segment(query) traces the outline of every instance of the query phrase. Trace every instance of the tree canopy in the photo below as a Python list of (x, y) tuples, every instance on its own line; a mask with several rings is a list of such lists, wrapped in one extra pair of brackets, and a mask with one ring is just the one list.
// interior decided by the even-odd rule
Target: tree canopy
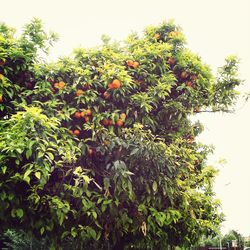
[(48, 238), (52, 248), (59, 248), (63, 241), (74, 240), (79, 248), (84, 246), (103, 250), (108, 243), (113, 249), (133, 248), (142, 249), (170, 246), (189, 246), (195, 243), (201, 235), (209, 235), (217, 230), (222, 220), (222, 215), (218, 212), (219, 202), (214, 199), (212, 186), (216, 171), (213, 167), (207, 166), (206, 160), (211, 148), (198, 142), (196, 138), (202, 131), (202, 123), (192, 122), (191, 117), (202, 112), (228, 111), (232, 108), (238, 94), (235, 89), (241, 82), (237, 75), (238, 59), (232, 56), (227, 58), (224, 66), (219, 69), (217, 77), (213, 75), (211, 69), (201, 61), (200, 57), (187, 48), (184, 35), (179, 27), (172, 22), (166, 22), (156, 27), (147, 27), (143, 34), (133, 34), (121, 43), (113, 43), (104, 38), (101, 46), (89, 49), (80, 48), (75, 50), (73, 56), (59, 59), (54, 63), (46, 63), (41, 56), (56, 39), (56, 35), (46, 33), (40, 20), (35, 19), (25, 27), (23, 34), (19, 37), (15, 37), (15, 31), (4, 24), (0, 26), (0, 210), (0, 230), (11, 228), (20, 228), (38, 237)]

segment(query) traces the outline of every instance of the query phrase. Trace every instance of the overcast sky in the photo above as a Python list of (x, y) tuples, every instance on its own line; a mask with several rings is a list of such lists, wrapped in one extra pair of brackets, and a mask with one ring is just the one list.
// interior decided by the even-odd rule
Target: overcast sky
[[(42, 19), (47, 29), (55, 31), (59, 34), (60, 40), (51, 52), (54, 59), (56, 56), (69, 54), (73, 48), (81, 46), (90, 47), (100, 44), (101, 34), (106, 34), (117, 40), (125, 39), (131, 31), (142, 31), (147, 25), (157, 25), (165, 20), (174, 19), (176, 23), (182, 27), (187, 39), (189, 48), (200, 55), (205, 63), (209, 64), (215, 73), (217, 67), (222, 65), (226, 56), (234, 53), (241, 59), (240, 74), (245, 83), (241, 91), (250, 93), (250, 0), (143, 0), (73, 0), (69, 1), (49, 0), (0, 0), (1, 12), (0, 20), (19, 29), (33, 17), (37, 17)], [(207, 114), (200, 117), (205, 126), (205, 130), (200, 138), (203, 142), (214, 145), (216, 149), (210, 160), (215, 166), (221, 169), (215, 185), (216, 195), (221, 199), (223, 210), (227, 218), (223, 226), (223, 233), (233, 228), (245, 235), (250, 235), (250, 165), (249, 161), (250, 153), (250, 103), (243, 105), (238, 105), (236, 114)], [(228, 162), (222, 166), (217, 162), (223, 158)]]

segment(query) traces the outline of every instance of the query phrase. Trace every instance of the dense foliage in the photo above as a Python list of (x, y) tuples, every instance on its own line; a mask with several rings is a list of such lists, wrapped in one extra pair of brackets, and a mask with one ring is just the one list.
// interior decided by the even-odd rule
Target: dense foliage
[(74, 57), (64, 58), (53, 64), (44, 63), (40, 57), (55, 39), (56, 35), (44, 33), (40, 20), (35, 20), (26, 26), (20, 38), (16, 38), (14, 31), (3, 24), (0, 28), (0, 159), (0, 220), (1, 230), (13, 227), (50, 240), (51, 246), (57, 248), (65, 241), (74, 239), (79, 244), (75, 249), (85, 246), (103, 250), (107, 244), (116, 249), (133, 247), (139, 249), (150, 247), (163, 249), (167, 245), (192, 245), (204, 234), (211, 234), (217, 230), (222, 218), (217, 209), (220, 203), (213, 198), (212, 184), (216, 171), (210, 166), (206, 166), (206, 158), (211, 149), (197, 142), (196, 138), (202, 130), (202, 126), (199, 122), (191, 123), (191, 116), (201, 112), (229, 111), (238, 95), (234, 88), (241, 83), (237, 76), (237, 58), (231, 57), (226, 59), (226, 65), (220, 68), (218, 76), (213, 76), (209, 67), (201, 62), (201, 59), (186, 48), (184, 36), (179, 27), (171, 22), (146, 29), (143, 35), (134, 34), (121, 44), (112, 44), (105, 38), (103, 45), (97, 48), (75, 50)]
[(238, 232), (234, 230), (230, 230), (227, 234), (223, 235), (218, 235), (214, 237), (208, 236), (210, 237), (205, 237), (203, 236), (200, 241), (197, 245), (197, 247), (217, 247), (221, 245), (222, 247), (229, 248), (233, 248), (233, 243), (234, 241), (239, 249), (244, 249), (244, 246), (247, 246), (248, 241), (245, 241), (243, 235), (242, 235)]

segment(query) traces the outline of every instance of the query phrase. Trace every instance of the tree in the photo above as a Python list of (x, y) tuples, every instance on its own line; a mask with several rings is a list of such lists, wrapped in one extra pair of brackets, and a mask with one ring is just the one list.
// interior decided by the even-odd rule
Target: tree
[(107, 38), (102, 46), (94, 49), (76, 49), (73, 57), (64, 58), (53, 64), (48, 64), (39, 59), (40, 51), (46, 49), (55, 39), (55, 35), (44, 32), (40, 20), (35, 20), (26, 26), (23, 35), (19, 38), (15, 38), (13, 31), (4, 24), (0, 29), (1, 33), (0, 40), (1, 55), (0, 71), (1, 75), (0, 96), (0, 166), (0, 214), (1, 230), (14, 227), (50, 240), (52, 248), (60, 248), (62, 241), (75, 240), (78, 248), (88, 247), (94, 249), (104, 249), (107, 243), (114, 249), (134, 248), (141, 249), (171, 246), (189, 246), (197, 242), (201, 235), (210, 235), (218, 229), (222, 216), (218, 211), (219, 202), (213, 198), (212, 186), (216, 171), (213, 167), (205, 165), (207, 156), (212, 149), (196, 141), (196, 137), (202, 130), (202, 125), (198, 122), (192, 124), (191, 117), (202, 112), (229, 111), (235, 101), (238, 93), (234, 90), (241, 82), (237, 76), (237, 58), (231, 57), (227, 58), (217, 77), (213, 76), (209, 67), (202, 63), (201, 59), (186, 48), (184, 36), (179, 27), (172, 22), (164, 23), (157, 27), (148, 27), (143, 35), (133, 34), (122, 44), (112, 44)]
[(231, 248), (232, 246), (232, 242), (233, 240), (237, 241), (237, 245), (242, 249), (244, 248), (244, 238), (241, 234), (234, 230), (232, 230), (230, 231), (225, 235), (224, 236), (222, 240), (223, 247), (224, 246), (228, 246), (228, 244)]

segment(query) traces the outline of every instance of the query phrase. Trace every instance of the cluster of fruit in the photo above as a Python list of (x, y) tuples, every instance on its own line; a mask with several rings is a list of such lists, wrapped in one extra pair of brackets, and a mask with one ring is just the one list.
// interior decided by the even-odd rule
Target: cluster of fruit
[[(77, 111), (72, 115), (73, 123), (80, 124), (84, 121), (85, 123), (86, 121), (86, 123), (90, 121), (92, 117), (92, 113), (91, 109), (85, 109), (81, 111)], [(82, 133), (81, 132), (80, 129), (72, 129), (74, 130), (70, 130), (70, 133), (75, 135), (78, 136)]]
[[(180, 72), (174, 70), (174, 71), (176, 74), (177, 78), (179, 81), (180, 82), (185, 82), (186, 86), (190, 88), (193, 88), (193, 86), (197, 79), (197, 76), (194, 74), (192, 74), (187, 71), (183, 70), (184, 71), (178, 71)], [(175, 61), (174, 57), (169, 57), (167, 63), (168, 61), (168, 63), (172, 69), (173, 69), (173, 68), (176, 64), (176, 59)]]
[[(115, 125), (118, 127), (122, 127), (124, 124), (126, 118), (126, 114), (125, 113), (121, 113), (118, 120), (115, 121)], [(113, 121), (111, 120), (113, 119), (104, 118), (106, 119), (103, 119), (101, 123), (102, 123), (102, 125), (106, 126), (106, 127), (114, 125)]]
[(65, 83), (62, 81), (61, 81), (57, 83), (54, 83), (54, 88), (57, 89), (63, 89), (65, 87)]
[(131, 60), (129, 60), (126, 62), (128, 67), (133, 68), (134, 68), (134, 69), (139, 67), (139, 62)]

